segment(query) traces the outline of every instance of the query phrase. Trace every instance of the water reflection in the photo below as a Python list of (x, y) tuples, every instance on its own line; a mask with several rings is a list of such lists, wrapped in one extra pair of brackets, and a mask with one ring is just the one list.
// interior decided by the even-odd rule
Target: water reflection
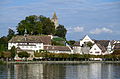
[(90, 64), (86, 64), (72, 65), (56, 64), (14, 64), (4, 65), (0, 65), (0, 79), (120, 79), (120, 64), (110, 64), (96, 63), (92, 63)]

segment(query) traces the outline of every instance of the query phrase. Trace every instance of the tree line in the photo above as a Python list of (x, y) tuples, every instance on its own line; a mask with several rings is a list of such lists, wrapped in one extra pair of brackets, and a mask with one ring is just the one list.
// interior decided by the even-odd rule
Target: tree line
[(119, 55), (113, 54), (101, 55), (97, 55), (83, 54), (75, 53), (77, 54), (60, 53), (52, 53), (45, 51), (47, 52), (36, 52), (35, 51), (34, 56), (40, 58), (38, 57), (42, 57), (42, 59), (33, 59), (36, 60), (50, 60), (54, 61), (55, 60), (62, 61), (66, 60), (71, 61), (87, 61), (94, 60), (96, 58), (100, 58), (104, 61), (119, 61), (120, 59), (120, 53)]
[(40, 34), (49, 35), (55, 35), (60, 37), (65, 38), (67, 31), (65, 27), (63, 26), (65, 25), (59, 25), (55, 30), (55, 25), (54, 24), (51, 20), (50, 18), (40, 15), (41, 16), (32, 15), (27, 17), (26, 18), (18, 23), (17, 29), (18, 35), (24, 35), (25, 34), (25, 30), (26, 30), (26, 34), (33, 35), (42, 35)]

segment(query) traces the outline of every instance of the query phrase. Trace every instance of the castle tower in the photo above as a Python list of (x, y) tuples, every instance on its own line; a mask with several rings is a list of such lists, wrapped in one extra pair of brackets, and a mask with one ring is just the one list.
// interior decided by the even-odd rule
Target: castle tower
[(53, 23), (54, 21), (55, 27), (56, 28), (59, 26), (58, 21), (58, 19), (55, 12), (54, 12), (53, 16), (51, 20)]

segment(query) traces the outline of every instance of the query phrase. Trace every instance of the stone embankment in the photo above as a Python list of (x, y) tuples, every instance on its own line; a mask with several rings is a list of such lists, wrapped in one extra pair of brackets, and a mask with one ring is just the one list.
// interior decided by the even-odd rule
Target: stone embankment
[(120, 63), (120, 61), (10, 61), (6, 63), (11, 64), (83, 64), (96, 63)]

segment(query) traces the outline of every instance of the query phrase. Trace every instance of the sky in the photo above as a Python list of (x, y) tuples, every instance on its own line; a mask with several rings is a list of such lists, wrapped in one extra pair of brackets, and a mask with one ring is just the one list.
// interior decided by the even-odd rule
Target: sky
[(66, 36), (67, 40), (74, 40), (78, 41), (84, 37), (85, 35), (89, 35), (92, 39), (105, 40), (120, 40), (120, 0), (0, 0), (0, 37), (4, 36), (8, 34), (8, 29), (10, 28), (14, 30), (16, 30), (16, 28), (17, 24), (27, 16), (34, 15), (43, 15), (51, 18), (55, 11), (58, 17), (59, 24), (64, 25), (67, 30), (67, 34)]

